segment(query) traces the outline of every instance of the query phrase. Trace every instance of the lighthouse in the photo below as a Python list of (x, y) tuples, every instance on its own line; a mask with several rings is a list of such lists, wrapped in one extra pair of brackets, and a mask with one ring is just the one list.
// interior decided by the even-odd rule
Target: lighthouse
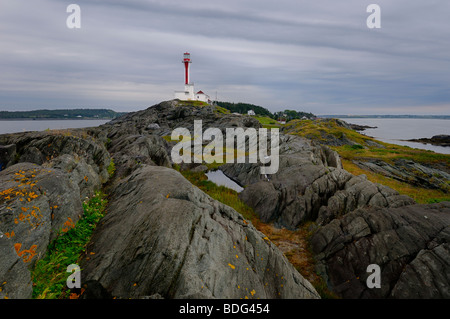
[(190, 80), (189, 73), (189, 67), (192, 62), (190, 58), (190, 53), (186, 52), (183, 56), (183, 62), (185, 66), (185, 85), (188, 85), (189, 83), (189, 78)]
[(175, 99), (191, 101), (202, 101), (210, 104), (210, 100), (208, 95), (201, 91), (194, 93), (194, 84), (190, 82), (190, 66), (192, 62), (191, 57), (189, 52), (184, 52), (182, 62), (184, 65), (184, 76), (185, 82), (184, 80), (185, 90), (183, 91), (175, 91)]

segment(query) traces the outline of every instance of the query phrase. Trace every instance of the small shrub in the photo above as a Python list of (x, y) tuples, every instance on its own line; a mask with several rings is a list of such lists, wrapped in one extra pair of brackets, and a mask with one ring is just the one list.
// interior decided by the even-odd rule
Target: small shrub
[(361, 145), (359, 144), (355, 144), (351, 146), (352, 151), (353, 150), (358, 150), (363, 149), (365, 148)]

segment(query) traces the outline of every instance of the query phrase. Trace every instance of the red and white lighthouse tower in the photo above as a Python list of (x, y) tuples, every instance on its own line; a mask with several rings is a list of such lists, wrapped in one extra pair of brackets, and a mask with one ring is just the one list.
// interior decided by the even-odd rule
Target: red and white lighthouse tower
[(185, 52), (183, 56), (183, 62), (185, 66), (185, 85), (191, 84), (190, 83), (190, 77), (189, 73), (190, 65), (192, 62), (190, 58), (190, 53), (186, 52)]

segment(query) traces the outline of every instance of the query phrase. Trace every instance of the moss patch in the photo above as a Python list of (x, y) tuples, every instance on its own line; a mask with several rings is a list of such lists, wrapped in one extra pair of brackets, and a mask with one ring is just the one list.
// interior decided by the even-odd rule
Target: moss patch
[(342, 162), (345, 170), (346, 170), (354, 175), (358, 175), (365, 174), (370, 182), (378, 183), (389, 187), (395, 190), (401, 194), (406, 195), (414, 199), (417, 203), (421, 203), (425, 204), (430, 203), (434, 203), (444, 201), (450, 201), (450, 195), (440, 190), (435, 190), (418, 187), (407, 183), (396, 180), (380, 174), (374, 173), (370, 171), (362, 169), (347, 159), (343, 159)]

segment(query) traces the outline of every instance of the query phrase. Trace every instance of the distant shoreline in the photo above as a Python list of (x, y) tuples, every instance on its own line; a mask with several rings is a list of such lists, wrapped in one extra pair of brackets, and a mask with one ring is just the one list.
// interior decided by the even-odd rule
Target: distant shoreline
[(66, 120), (111, 120), (127, 113), (125, 112), (118, 112), (108, 109), (67, 109), (49, 110), (45, 109), (43, 110), (21, 111), (0, 111), (0, 120), (7, 121), (18, 121), (29, 120), (33, 121), (42, 120), (59, 120), (57, 121)]
[(349, 119), (431, 119), (450, 120), (450, 115), (317, 115), (318, 118), (328, 118)]
[(50, 121), (71, 120), (112, 120), (116, 118), (0, 118), (0, 121)]

